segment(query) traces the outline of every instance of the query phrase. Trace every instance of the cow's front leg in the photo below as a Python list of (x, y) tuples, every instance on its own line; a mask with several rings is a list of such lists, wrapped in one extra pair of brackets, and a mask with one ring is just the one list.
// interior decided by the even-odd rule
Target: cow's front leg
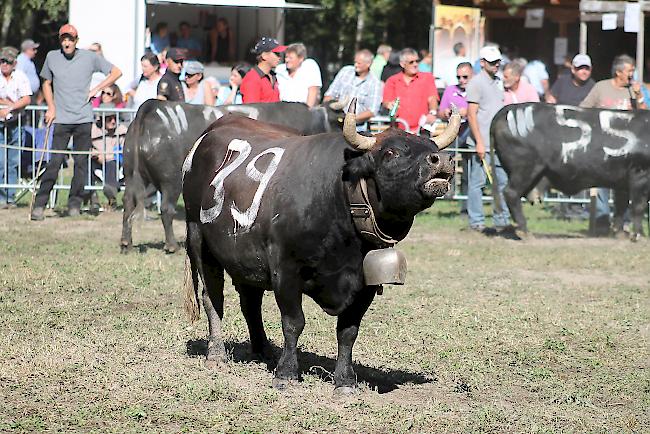
[(618, 189), (620, 190), (615, 190), (614, 199), (614, 203), (615, 209), (614, 213), (613, 230), (615, 237), (626, 237), (623, 230), (624, 224), (624, 219), (625, 213), (628, 208), (629, 202), (629, 195), (627, 191), (622, 190)]
[(284, 343), (283, 350), (274, 374), (273, 386), (278, 389), (284, 389), (289, 385), (290, 381), (299, 379), (299, 369), (297, 357), (297, 345), (298, 339), (304, 328), (305, 322), (302, 307), (302, 295), (299, 289), (297, 282), (287, 282), (291, 279), (283, 279), (281, 278), (274, 289), (275, 297), (280, 310), (282, 327), (284, 338)]
[(360, 323), (363, 317), (375, 296), (378, 286), (367, 286), (358, 294), (352, 304), (348, 307), (338, 316), (337, 329), (338, 351), (336, 366), (334, 375), (335, 389), (335, 393), (340, 394), (349, 394), (356, 391), (357, 382), (355, 373), (352, 364), (352, 349), (358, 334)]
[(630, 193), (631, 203), (630, 207), (632, 222), (631, 241), (639, 241), (643, 235), (643, 228), (642, 221), (650, 195), (650, 175), (636, 169), (632, 169), (633, 171), (630, 186)]
[[(177, 187), (163, 186), (161, 193), (161, 219), (163, 224), (165, 235), (165, 243), (164, 250), (168, 253), (175, 253), (178, 249), (178, 244), (175, 237), (173, 229), (173, 220), (176, 213), (176, 205), (180, 192)], [(178, 184), (180, 186), (180, 180)]]

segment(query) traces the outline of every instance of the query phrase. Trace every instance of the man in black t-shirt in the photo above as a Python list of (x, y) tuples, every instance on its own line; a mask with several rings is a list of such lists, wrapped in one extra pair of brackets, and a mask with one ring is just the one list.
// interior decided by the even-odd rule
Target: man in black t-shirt
[(177, 48), (169, 48), (166, 58), (167, 69), (165, 73), (161, 78), (158, 84), (157, 91), (157, 98), (161, 100), (176, 101), (184, 102), (185, 100), (184, 92), (179, 78), (185, 58), (185, 50)]
[(591, 60), (589, 56), (585, 54), (578, 54), (573, 59), (571, 65), (571, 74), (565, 74), (560, 76), (552, 86), (549, 93), (546, 98), (547, 103), (579, 106), (580, 104), (589, 93), (595, 84), (595, 81), (591, 78), (592, 66)]

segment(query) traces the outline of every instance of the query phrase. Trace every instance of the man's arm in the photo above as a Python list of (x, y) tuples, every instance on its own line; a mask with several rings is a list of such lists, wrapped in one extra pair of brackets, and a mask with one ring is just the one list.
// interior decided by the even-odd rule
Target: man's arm
[(99, 91), (114, 84), (122, 75), (121, 69), (113, 65), (109, 74), (102, 82), (98, 84), (95, 88), (91, 89), (88, 95), (88, 100), (95, 96)]
[(52, 84), (51, 80), (44, 80), (42, 88), (44, 97), (48, 108), (47, 109), (45, 116), (46, 123), (48, 126), (52, 123), (56, 116), (56, 111), (53, 98)]
[(313, 107), (317, 104), (318, 94), (319, 96), (320, 87), (318, 86), (310, 86), (308, 89), (308, 94), (306, 103), (309, 108)]
[(476, 146), (476, 150), (477, 154), (481, 160), (485, 158), (485, 146), (479, 128), (477, 116), (479, 105), (476, 103), (470, 102), (468, 107), (467, 116), (468, 121), (471, 133), (475, 140)]
[(0, 109), (0, 119), (6, 119), (9, 113), (13, 111), (19, 110), (27, 106), (31, 101), (31, 96), (26, 95), (13, 102), (9, 101), (9, 104), (1, 104), (7, 107)]

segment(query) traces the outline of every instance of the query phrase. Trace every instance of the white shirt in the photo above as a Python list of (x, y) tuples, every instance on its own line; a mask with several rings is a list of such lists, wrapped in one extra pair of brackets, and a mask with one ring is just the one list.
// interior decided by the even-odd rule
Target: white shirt
[(312, 59), (308, 58), (303, 61), (301, 65), (292, 78), (289, 74), (285, 63), (277, 66), (275, 70), (278, 82), (281, 101), (307, 103), (308, 91), (310, 87), (322, 87), (322, 82), (320, 70), (318, 64)]
[(29, 80), (26, 74), (19, 70), (14, 70), (9, 77), (9, 81), (3, 74), (0, 74), (0, 98), (8, 99), (14, 102), (25, 96), (31, 96), (32, 92)]
[(135, 94), (133, 98), (133, 107), (137, 110), (143, 103), (149, 99), (156, 99), (157, 95), (157, 87), (161, 77), (160, 75), (159, 77), (152, 81), (145, 79), (139, 82), (138, 83)]

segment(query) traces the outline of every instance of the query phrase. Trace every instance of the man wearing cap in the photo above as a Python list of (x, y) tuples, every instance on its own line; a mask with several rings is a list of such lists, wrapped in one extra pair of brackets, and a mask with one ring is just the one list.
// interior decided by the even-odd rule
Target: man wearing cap
[(498, 48), (494, 46), (485, 46), (479, 52), (481, 71), (468, 83), (467, 90), (468, 111), (467, 115), (471, 133), (468, 142), (469, 148), (475, 147), (476, 153), (469, 161), (468, 200), (467, 205), (470, 228), (480, 232), (485, 232), (485, 220), (482, 201), (482, 191), (486, 181), (485, 165), (490, 168), (490, 158), (495, 158), (496, 171), (493, 175), (493, 179), (497, 184), (500, 197), (501, 209), (493, 211), (493, 219), (496, 229), (506, 229), (509, 225), (509, 213), (503, 198), (503, 190), (507, 182), (507, 176), (495, 154), (489, 154), (490, 148), (490, 127), (493, 117), (504, 105), (504, 90), (503, 83), (496, 74), (499, 68), (501, 60), (501, 54)]
[(560, 75), (551, 88), (546, 98), (547, 103), (578, 106), (589, 93), (595, 84), (595, 81), (591, 78), (592, 68), (592, 64), (590, 56), (583, 54), (578, 54), (572, 59), (571, 66), (571, 74)]
[[(91, 98), (101, 90), (112, 85), (122, 74), (118, 68), (93, 52), (77, 48), (78, 38), (77, 29), (70, 24), (65, 24), (59, 30), (59, 41), (62, 49), (49, 51), (40, 75), (43, 79), (43, 94), (48, 107), (45, 116), (46, 124), (55, 124), (51, 148), (55, 150), (65, 150), (72, 136), (74, 151), (88, 151), (91, 146), (91, 127), (93, 120)], [(59, 170), (65, 157), (63, 153), (56, 153), (51, 155), (34, 201), (31, 219), (39, 221), (44, 219), (44, 208), (57, 178)], [(68, 199), (68, 216), (78, 216), (83, 199), (88, 196), (84, 187), (88, 177), (88, 155), (74, 154), (74, 171)], [(94, 72), (102, 72), (108, 76), (94, 88), (90, 87), (91, 79)]]
[(185, 58), (185, 50), (173, 47), (168, 50), (166, 58), (167, 69), (159, 81), (157, 89), (157, 98), (161, 100), (176, 101), (185, 101), (185, 97), (182, 85), (179, 79)]
[(284, 52), (287, 47), (279, 44), (278, 40), (268, 37), (262, 37), (257, 43), (253, 50), (256, 56), (257, 64), (246, 75), (242, 81), (240, 88), (244, 104), (262, 102), (280, 102), (279, 88), (274, 69), (280, 62), (280, 56), (277, 54)]
[[(0, 144), (12, 146), (18, 146), (22, 144), (18, 141), (22, 138), (22, 133), (19, 128), (18, 121), (23, 108), (29, 104), (32, 93), (28, 78), (23, 72), (16, 69), (16, 59), (19, 51), (12, 47), (4, 47), (0, 52)], [(18, 149), (0, 148), (0, 183), (17, 184), (20, 151)], [(14, 189), (0, 189), (0, 208), (5, 208), (13, 204)]]
[(25, 73), (29, 80), (33, 97), (37, 94), (40, 87), (40, 82), (33, 59), (36, 57), (37, 50), (40, 45), (31, 39), (27, 39), (21, 43), (21, 52), (17, 58), (17, 69)]

